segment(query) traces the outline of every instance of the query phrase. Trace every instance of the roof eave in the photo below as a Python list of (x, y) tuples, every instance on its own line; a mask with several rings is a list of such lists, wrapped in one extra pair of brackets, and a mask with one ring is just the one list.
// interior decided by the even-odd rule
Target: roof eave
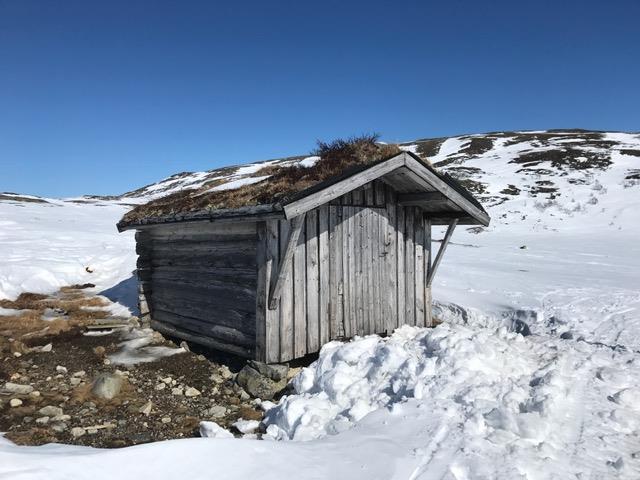
[(146, 217), (137, 221), (127, 222), (122, 220), (116, 224), (119, 232), (136, 229), (168, 224), (188, 222), (203, 222), (258, 221), (274, 218), (284, 218), (284, 213), (280, 204), (265, 204), (260, 205), (230, 209), (209, 209), (192, 212), (178, 212), (168, 215), (153, 217)]

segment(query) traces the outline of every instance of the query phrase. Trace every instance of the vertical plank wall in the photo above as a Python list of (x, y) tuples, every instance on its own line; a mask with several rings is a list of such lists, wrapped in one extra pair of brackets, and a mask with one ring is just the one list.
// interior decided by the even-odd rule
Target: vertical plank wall
[[(431, 295), (426, 283), (430, 257), (431, 225), (419, 208), (398, 206), (396, 192), (383, 182), (375, 181), (307, 214), (277, 308), (269, 311), (260, 299), (261, 292), (268, 292), (288, 240), (290, 225), (288, 220), (269, 220), (258, 225), (259, 243), (264, 241), (264, 247), (258, 247), (258, 266), (259, 270), (257, 315), (258, 333), (258, 358), (268, 362), (281, 362), (316, 352), (329, 340), (373, 333), (390, 333), (401, 324), (431, 326)], [(264, 333), (259, 325), (264, 320)]]

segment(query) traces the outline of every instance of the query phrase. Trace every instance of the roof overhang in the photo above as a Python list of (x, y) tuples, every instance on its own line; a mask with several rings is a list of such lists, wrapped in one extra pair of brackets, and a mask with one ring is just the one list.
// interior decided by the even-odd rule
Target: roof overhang
[(389, 159), (379, 162), (338, 181), (326, 182), (313, 188), (313, 193), (302, 192), (294, 199), (286, 203), (282, 206), (286, 218), (293, 218), (337, 198), (374, 180), (379, 179), (393, 187), (399, 194), (399, 200), (401, 204), (419, 206), (437, 223), (447, 224), (453, 219), (457, 219), (459, 224), (489, 225), (490, 217), (468, 191), (467, 191), (451, 177), (437, 173), (434, 169), (426, 164), (418, 157), (408, 152), (404, 152)]

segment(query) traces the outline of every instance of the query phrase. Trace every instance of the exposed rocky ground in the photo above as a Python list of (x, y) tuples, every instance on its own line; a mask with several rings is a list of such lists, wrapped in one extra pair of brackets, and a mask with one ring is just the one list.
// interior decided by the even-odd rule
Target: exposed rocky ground
[[(258, 422), (263, 414), (255, 395), (267, 399), (286, 386), (288, 376), (294, 373), (284, 366), (278, 369), (257, 364), (252, 368), (233, 358), (221, 359), (190, 351), (186, 343), (181, 347), (147, 328), (140, 326), (137, 317), (113, 315), (113, 305), (103, 298), (84, 294), (81, 286), (64, 288), (52, 296), (23, 294), (15, 301), (0, 300), (0, 431), (7, 432), (5, 437), (20, 445), (36, 445), (53, 442), (102, 447), (119, 447), (161, 440), (198, 436), (200, 421), (212, 421), (236, 434), (259, 432)], [(254, 421), (238, 423), (241, 433), (234, 425), (240, 419)]]

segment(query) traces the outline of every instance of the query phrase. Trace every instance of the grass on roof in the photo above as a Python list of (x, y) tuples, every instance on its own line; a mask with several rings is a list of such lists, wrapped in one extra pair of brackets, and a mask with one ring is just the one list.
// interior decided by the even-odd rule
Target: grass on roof
[(383, 144), (377, 143), (379, 137), (375, 134), (371, 134), (326, 142), (318, 141), (317, 147), (311, 154), (321, 158), (312, 166), (270, 164), (255, 172), (255, 176), (270, 176), (259, 182), (228, 190), (210, 191), (216, 185), (208, 184), (198, 189), (183, 190), (136, 207), (123, 217), (122, 224), (131, 224), (146, 218), (162, 217), (175, 214), (213, 209), (230, 209), (283, 202), (289, 197), (346, 172), (355, 167), (371, 164), (400, 153), (401, 149), (396, 144)]

